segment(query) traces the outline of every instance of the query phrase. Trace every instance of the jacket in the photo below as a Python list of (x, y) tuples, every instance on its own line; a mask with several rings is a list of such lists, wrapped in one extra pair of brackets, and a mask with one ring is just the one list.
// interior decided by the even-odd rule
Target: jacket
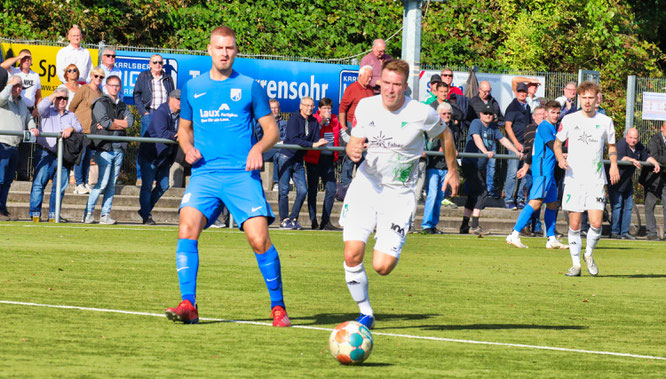
[[(134, 102), (140, 115), (144, 115), (152, 102), (152, 81), (153, 77), (150, 70), (147, 70), (140, 73), (135, 84), (133, 94)], [(175, 88), (172, 77), (164, 72), (163, 73), (164, 78), (162, 81), (167, 93), (167, 97)]]
[[(332, 133), (333, 141), (333, 146), (340, 146), (340, 130), (341, 126), (339, 121), (336, 115), (332, 115), (332, 117), (329, 124), (325, 126), (321, 125), (322, 119), (318, 111), (314, 116), (320, 124), (320, 134), (321, 138), (325, 138), (326, 133)], [(321, 153), (321, 151), (317, 150), (308, 150), (304, 157), (304, 161), (308, 163), (314, 164), (318, 164)], [(334, 158), (334, 162), (338, 161), (339, 157), (339, 152), (333, 152)], [(329, 145), (326, 146), (331, 146), (329, 140)]]
[(83, 148), (83, 144), (85, 137), (82, 133), (72, 133), (69, 138), (63, 138), (63, 166), (71, 170), (74, 166), (79, 164), (81, 159), (81, 155)]
[(661, 132), (657, 132), (650, 140), (647, 145), (648, 154), (656, 160), (662, 166), (662, 170), (658, 173), (654, 173), (652, 167), (648, 166), (642, 167), (639, 183), (643, 185), (646, 191), (653, 192), (659, 192), (664, 184), (666, 186), (666, 169), (663, 168), (666, 166), (666, 145), (663, 136)]
[[(176, 141), (177, 121), (172, 115), (168, 102), (163, 104), (154, 112), (150, 123), (143, 137), (161, 138), (168, 139)], [(152, 143), (142, 142), (139, 147), (139, 156), (143, 159), (153, 164), (158, 167), (165, 165), (171, 165), (175, 160), (178, 144)]]
[[(94, 109), (97, 103), (103, 104), (106, 110), (107, 117), (112, 120), (117, 119), (124, 119), (127, 108), (125, 103), (121, 101), (114, 103), (112, 99), (107, 95), (104, 95), (94, 101), (91, 108)], [(104, 128), (99, 129), (95, 126), (102, 120), (98, 120), (94, 111), (92, 113), (91, 134), (103, 135), (126, 136), (126, 130), (108, 130)], [(113, 151), (112, 141), (96, 140), (92, 140), (90, 144), (92, 149), (104, 151)], [(127, 146), (127, 142), (119, 143), (124, 151)]]
[[(308, 148), (312, 148), (313, 144), (320, 139), (320, 128), (319, 123), (314, 116), (310, 116), (306, 119), (299, 112), (291, 116), (287, 122), (286, 135), (284, 143), (287, 144), (293, 144)], [(289, 158), (293, 157), (298, 160), (302, 160), (305, 154), (305, 150), (281, 149), (280, 153)], [(306, 132), (306, 124), (307, 126), (307, 135)]]

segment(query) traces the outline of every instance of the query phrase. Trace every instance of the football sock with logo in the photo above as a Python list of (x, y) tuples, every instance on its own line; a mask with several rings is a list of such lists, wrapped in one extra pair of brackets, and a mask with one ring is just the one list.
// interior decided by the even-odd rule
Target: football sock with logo
[(177, 245), (176, 262), (182, 300), (189, 300), (195, 306), (196, 290), (196, 284), (199, 261), (198, 250), (198, 241), (189, 239), (179, 239)]
[(479, 225), (479, 217), (474, 217), (474, 215), (471, 219), (471, 227), (473, 228), (477, 228)]
[(569, 227), (568, 236), (568, 240), (570, 252), (572, 260), (573, 266), (579, 267), (581, 266), (580, 257), (581, 243), (580, 230), (573, 230)]
[(373, 311), (370, 305), (368, 293), (368, 278), (362, 263), (354, 267), (350, 267), (343, 263), (345, 271), (345, 279), (352, 298), (356, 301), (362, 314), (373, 315)]
[(587, 234), (587, 242), (586, 246), (585, 255), (586, 256), (592, 255), (593, 251), (595, 248), (601, 236), (601, 229), (590, 226), (590, 227)]
[(548, 237), (555, 236), (555, 232), (557, 216), (557, 210), (553, 210), (548, 208), (547, 207), (544, 213), (544, 221), (546, 228), (547, 235)]
[(514, 231), (520, 232), (527, 224), (530, 220), (534, 212), (534, 210), (531, 205), (527, 204), (521, 211), (514, 227)]
[(281, 276), (281, 267), (278, 253), (273, 244), (271, 247), (263, 254), (255, 254), (259, 268), (265, 281), (271, 301), (271, 309), (276, 306), (281, 306), (285, 309), (285, 302), (284, 304)]

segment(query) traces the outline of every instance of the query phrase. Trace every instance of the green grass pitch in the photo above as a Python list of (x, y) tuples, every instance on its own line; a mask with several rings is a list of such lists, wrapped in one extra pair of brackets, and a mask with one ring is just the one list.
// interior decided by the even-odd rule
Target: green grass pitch
[[(1, 377), (456, 377), (460, 376), (507, 377), (665, 377), (666, 366), (666, 244), (660, 242), (601, 240), (594, 255), (601, 275), (572, 278), (563, 276), (571, 263), (568, 250), (546, 251), (544, 239), (523, 239), (530, 249), (509, 248), (502, 237), (432, 236), (409, 235), (399, 265), (388, 277), (381, 277), (371, 270), (371, 254), (365, 255), (370, 283), (370, 298), (377, 317), (374, 352), (363, 366), (349, 367), (338, 364), (327, 351), (328, 330), (343, 321), (357, 317), (358, 309), (348, 292), (344, 279), (341, 232), (271, 231), (271, 237), (280, 254), (287, 308), (293, 324), (307, 328), (275, 328), (268, 326), (270, 313), (268, 294), (244, 235), (236, 230), (207, 230), (201, 235), (198, 301), (202, 324), (184, 325), (169, 322), (163, 315), (164, 308), (177, 305), (180, 299), (175, 263), (176, 227), (113, 227), (17, 223), (1, 223), (0, 228), (0, 306), (4, 320), (0, 332)], [(43, 307), (18, 303), (94, 308), (98, 310)], [(632, 354), (638, 357), (609, 355), (601, 352)], [(562, 348), (566, 350), (544, 350), (536, 347)], [(255, 323), (226, 322), (221, 320), (241, 320)], [(498, 343), (493, 345), (473, 343), (478, 341)], [(103, 312), (115, 310), (134, 313)]]

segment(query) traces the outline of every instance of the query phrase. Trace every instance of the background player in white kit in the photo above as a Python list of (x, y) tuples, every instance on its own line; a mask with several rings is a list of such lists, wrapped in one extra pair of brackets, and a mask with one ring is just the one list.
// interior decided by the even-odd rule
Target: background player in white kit
[[(587, 242), (584, 257), (590, 275), (598, 275), (598, 269), (592, 256), (593, 251), (600, 237), (604, 205), (604, 186), (607, 182), (603, 162), (604, 145), (608, 144), (608, 155), (611, 163), (609, 172), (611, 183), (615, 183), (620, 179), (617, 163), (617, 152), (615, 146), (615, 134), (613, 122), (608, 116), (595, 112), (595, 101), (600, 89), (598, 85), (587, 80), (578, 87), (577, 92), (580, 100), (581, 110), (567, 115), (562, 119), (560, 132), (557, 133), (554, 149), (559, 167), (566, 170), (562, 203), (563, 210), (569, 211), (569, 230), (568, 235), (569, 247), (573, 265), (565, 275), (570, 276), (580, 276), (581, 272), (580, 252), (581, 248), (581, 238), (580, 233), (582, 212), (587, 211), (590, 227), (587, 233)], [(568, 138), (568, 155), (565, 159), (562, 150), (562, 145)]]
[(364, 251), (367, 240), (376, 227), (373, 267), (379, 275), (387, 275), (395, 268), (411, 222), (412, 210), (416, 206), (414, 193), (417, 176), (417, 166), (424, 149), (424, 132), (431, 138), (438, 136), (442, 141), (449, 170), (444, 180), (443, 189), (450, 185), (453, 197), (456, 193), (459, 183), (458, 168), (455, 157), (456, 153), (452, 135), (433, 108), (405, 96), (409, 67), (403, 60), (394, 60), (385, 64), (382, 69), (380, 83), (381, 95), (362, 99), (357, 106), (351, 138), (345, 150), (353, 162), (360, 161), (364, 146), (368, 149), (365, 161), (359, 166), (358, 171), (347, 192), (339, 223), (344, 226), (343, 237), (345, 248), (345, 277), (350, 293), (359, 306), (361, 315), (356, 319), (371, 329), (374, 325), (374, 314), (368, 298), (368, 280), (363, 264)]

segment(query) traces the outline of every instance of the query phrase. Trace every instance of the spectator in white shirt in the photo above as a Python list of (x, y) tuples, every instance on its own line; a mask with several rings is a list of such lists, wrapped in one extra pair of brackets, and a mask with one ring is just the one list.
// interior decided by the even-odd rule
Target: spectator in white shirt
[(77, 25), (73, 25), (67, 35), (67, 37), (71, 44), (59, 50), (56, 56), (56, 72), (59, 79), (64, 83), (67, 82), (64, 75), (66, 67), (70, 64), (75, 64), (79, 70), (79, 76), (82, 81), (89, 77), (89, 73), (93, 66), (89, 51), (81, 46), (82, 35), (82, 31)]

